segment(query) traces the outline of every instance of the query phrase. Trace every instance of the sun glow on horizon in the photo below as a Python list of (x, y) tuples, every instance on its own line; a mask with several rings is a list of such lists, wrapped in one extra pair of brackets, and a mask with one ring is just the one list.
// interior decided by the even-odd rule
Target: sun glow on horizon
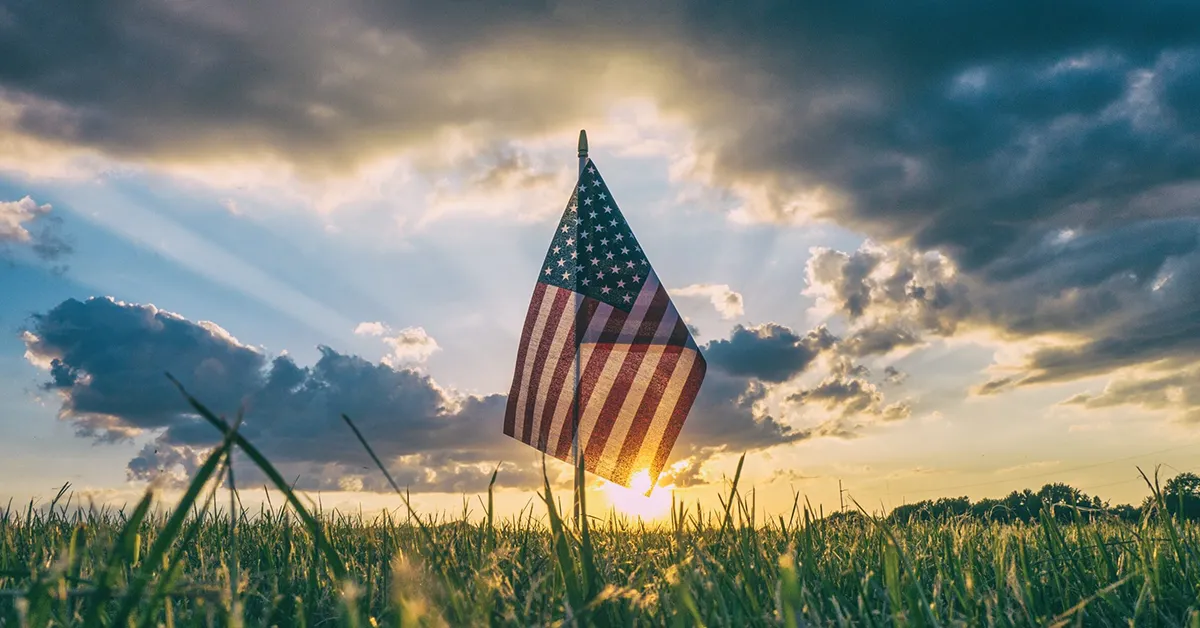
[(629, 488), (604, 480), (601, 488), (607, 500), (618, 513), (647, 520), (662, 518), (669, 514), (672, 503), (672, 491), (675, 487), (674, 483), (656, 487), (649, 497), (645, 495), (652, 485), (648, 469), (643, 469), (632, 474)]

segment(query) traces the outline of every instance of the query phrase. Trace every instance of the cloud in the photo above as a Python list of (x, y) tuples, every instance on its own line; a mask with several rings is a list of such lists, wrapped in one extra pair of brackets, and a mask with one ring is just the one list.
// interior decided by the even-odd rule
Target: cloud
[[(150, 305), (125, 304), (105, 297), (66, 301), (45, 313), (34, 315), (24, 336), (30, 363), (51, 366), (43, 387), (61, 396), (60, 419), (73, 425), (79, 435), (107, 443), (155, 433), (155, 440), (129, 462), (130, 478), (149, 480), (161, 470), (178, 480), (186, 477), (204, 451), (214, 444), (215, 430), (197, 418), (163, 372), (169, 372), (215, 412), (231, 417), (242, 407), (246, 411), (242, 433), (288, 473), (301, 476), (301, 488), (332, 488), (351, 480), (369, 490), (387, 490), (381, 479), (362, 467), (371, 463), (340, 419), (341, 412), (350, 415), (401, 481), (420, 491), (482, 490), (496, 462), (508, 459), (503, 485), (536, 486), (532, 454), (498, 432), (504, 406), (504, 396), (460, 396), (439, 386), (428, 376), (320, 347), (321, 358), (312, 367), (302, 367), (285, 355), (271, 359), (260, 350), (244, 344), (212, 322), (193, 322)], [(247, 468), (247, 481), (256, 476)]]
[[(8, 8), (0, 65), (0, 103), (11, 133), (48, 147), (85, 148), (126, 160), (192, 162), (234, 159), (278, 160), (311, 172), (345, 172), (368, 161), (409, 148), (534, 135), (566, 128), (582, 117), (602, 117), (610, 102), (594, 94), (638, 91), (644, 75), (662, 73), (638, 62), (644, 57), (612, 47), (606, 55), (583, 58), (566, 53), (578, 46), (580, 28), (562, 28), (547, 10), (510, 6), (498, 9), (475, 3), (441, 16), (408, 3), (394, 7), (369, 0), (348, 5), (333, 21), (320, 9), (273, 1), (254, 6), (222, 1), (191, 7), (132, 0), (104, 12), (80, 5), (82, 23), (32, 5)], [(595, 17), (562, 15), (570, 23), (598, 34), (603, 29)], [(68, 50), (46, 44), (48, 40), (73, 42)], [(153, 64), (127, 64), (128, 58), (155, 59)]]
[(714, 307), (724, 320), (731, 320), (743, 315), (744, 311), (743, 298), (741, 294), (732, 290), (725, 284), (693, 284), (684, 287), (671, 290), (672, 296), (689, 297), (705, 297), (709, 298)]
[(380, 322), (362, 322), (357, 325), (353, 332), (355, 335), (376, 336), (381, 336), (387, 332), (388, 327)]
[(1012, 376), (1007, 376), (986, 381), (973, 389), (973, 393), (977, 395), (984, 396), (995, 394), (1007, 391), (1020, 381), (1019, 378)]
[[(298, 365), (288, 354), (272, 357), (209, 321), (194, 322), (151, 305), (129, 304), (109, 298), (91, 298), (85, 301), (67, 300), (46, 312), (33, 315), (22, 336), (28, 361), (46, 372), (42, 387), (60, 397), (59, 419), (73, 426), (79, 436), (104, 443), (151, 437), (127, 465), (130, 479), (184, 482), (215, 442), (217, 432), (197, 417), (164, 375), (167, 371), (216, 413), (229, 418), (244, 410), (242, 433), (303, 489), (388, 491), (339, 417), (350, 415), (399, 481), (417, 491), (483, 491), (496, 462), (508, 461), (501, 473), (503, 486), (535, 486), (542, 480), (535, 451), (500, 434), (505, 395), (461, 395), (417, 371), (382, 360), (378, 363), (321, 345), (319, 359), (311, 366)], [(704, 463), (720, 453), (761, 450), (832, 432), (792, 426), (791, 419), (772, 412), (770, 399), (780, 378), (797, 376), (836, 341), (823, 327), (801, 336), (778, 324), (736, 329), (729, 340), (712, 341), (703, 349), (711, 367), (669, 462), (692, 469), (689, 482), (703, 476)], [(395, 332), (379, 321), (358, 324), (355, 333), (390, 340), (409, 338), (422, 351), (427, 337), (412, 331)], [(238, 474), (250, 484), (262, 478), (251, 467), (242, 466)]]
[(1099, 394), (1080, 393), (1066, 400), (1062, 404), (1079, 406), (1090, 409), (1132, 405), (1150, 410), (1170, 412), (1177, 420), (1189, 423), (1200, 423), (1200, 369), (1194, 368), (1166, 373), (1122, 373), (1112, 379)]
[(867, 419), (871, 421), (888, 422), (907, 419), (911, 414), (911, 408), (907, 402), (886, 403), (883, 395), (878, 386), (867, 380), (871, 372), (864, 366), (854, 364), (843, 358), (836, 361), (830, 375), (814, 386), (800, 391), (790, 396), (789, 401), (799, 404), (815, 404), (836, 412), (841, 420)]
[[(887, 403), (878, 387), (868, 381), (870, 371), (839, 354), (839, 340), (822, 325), (802, 336), (785, 326), (771, 323), (751, 328), (736, 325), (728, 340), (712, 340), (702, 348), (710, 369), (669, 463), (688, 461), (677, 470), (664, 475), (663, 484), (673, 481), (679, 486), (703, 483), (705, 464), (718, 454), (760, 450), (818, 437), (855, 438), (873, 424), (907, 419), (911, 413), (908, 402)], [(793, 403), (779, 404), (780, 393), (819, 363), (823, 356), (828, 358), (831, 375), (815, 388), (793, 395)], [(797, 401), (798, 397), (839, 410), (831, 417), (811, 417)], [(903, 376), (891, 366), (885, 370), (885, 382), (899, 382)]]
[(718, 371), (709, 371), (680, 438), (680, 442), (684, 447), (711, 448), (736, 451), (761, 449), (805, 438), (806, 434), (785, 424), (768, 412), (761, 404), (769, 392), (769, 386), (755, 379), (735, 376)]
[[(800, 212), (846, 211), (859, 222), (886, 223), (888, 233), (918, 235), (921, 246), (978, 238), (983, 256), (1007, 242), (1054, 198), (1092, 200), (1126, 181), (1151, 185), (1186, 174), (1189, 147), (1171, 127), (1192, 128), (1197, 118), (1189, 110), (1197, 9), (1173, 3), (1148, 12), (1122, 4), (1010, 5), (989, 15), (989, 35), (928, 43), (924, 28), (966, 34), (973, 15), (941, 4), (901, 9), (880, 2), (863, 21), (861, 12), (772, 3), (744, 13), (699, 0), (656, 4), (614, 2), (598, 13), (574, 2), (507, 4), (501, 8), (473, 1), (441, 14), (412, 3), (357, 2), (331, 20), (317, 7), (219, 2), (187, 7), (132, 0), (105, 11), (77, 7), (86, 18), (75, 22), (31, 3), (8, 9), (0, 78), (14, 130), (43, 142), (85, 146), (128, 158), (197, 159), (235, 152), (336, 168), (435, 137), (532, 135), (567, 128), (628, 96), (648, 97), (698, 130), (696, 146), (717, 181), (740, 187), (756, 204), (751, 213), (785, 220)], [(1009, 206), (1018, 208), (1005, 228), (980, 232), (957, 209), (966, 204), (964, 212), (989, 221)], [(606, 53), (582, 59), (568, 53), (582, 44)], [(1026, 30), (1030, 21), (1056, 25), (1033, 37)], [(129, 65), (128, 58), (157, 59), (155, 64)], [(1021, 203), (1044, 189), (1046, 201)]]
[(423, 327), (408, 327), (395, 332), (388, 326), (379, 322), (362, 322), (356, 326), (354, 331), (355, 335), (380, 336), (391, 351), (381, 359), (382, 363), (395, 368), (399, 368), (406, 365), (414, 365), (424, 363), (432, 354), (440, 349), (435, 339), (428, 335)]
[[(815, 254), (810, 278), (855, 325), (844, 350), (864, 357), (920, 345), (923, 336), (958, 336), (964, 326), (1016, 340), (1049, 336), (1060, 342), (1030, 357), (1021, 385), (1064, 381), (1195, 353), (1199, 345), (1200, 121), (1193, 98), (1200, 90), (1200, 6), (1158, 1), (1151, 10), (1125, 3), (1010, 3), (989, 12), (987, 33), (968, 27), (978, 17), (946, 3), (911, 7), (877, 3), (868, 11), (769, 2), (747, 11), (700, 0), (657, 3), (614, 2), (598, 13), (576, 3), (459, 3), (453, 11), (434, 11), (416, 3), (357, 2), (332, 21), (317, 7), (220, 1), (197, 6), (130, 0), (104, 10), (53, 11), (33, 2), (8, 8), (0, 48), (0, 118), (10, 163), (22, 164), (54, 150), (89, 150), (126, 160), (159, 163), (278, 161), (307, 173), (345, 172), (382, 156), (421, 153), (423, 163), (452, 171), (429, 197), (443, 211), (480, 206), (513, 213), (489, 194), (539, 189), (571, 168), (542, 164), (521, 143), (564, 137), (630, 99), (650, 102), (662, 118), (687, 127), (688, 142), (672, 155), (672, 172), (731, 192), (741, 203), (735, 218), (784, 224), (826, 220), (871, 236), (878, 248)], [(573, 55), (580, 45), (605, 50), (605, 55)], [(538, 207), (559, 207), (551, 194)], [(1028, 23), (1049, 25), (1030, 34)], [(948, 34), (933, 43), (927, 32)]]
[[(39, 204), (28, 195), (16, 201), (0, 201), (0, 252), (15, 246), (27, 247), (41, 261), (56, 262), (72, 252), (72, 247), (61, 234), (61, 218), (51, 215), (52, 207), (48, 204)], [(64, 266), (56, 270), (65, 270)]]
[(960, 322), (971, 314), (973, 305), (968, 298), (969, 287), (962, 282), (952, 261), (941, 254), (910, 252), (869, 242), (856, 251), (848, 253), (817, 246), (806, 264), (807, 294), (829, 304), (833, 309), (859, 326), (848, 342), (848, 349), (858, 354), (883, 353), (897, 347), (917, 343), (916, 335), (924, 331), (939, 335), (952, 335)]
[(1041, 347), (1029, 353), (1018, 374), (983, 385), (978, 391), (985, 394), (1016, 386), (1066, 381), (1166, 359), (1193, 360), (1200, 338), (1200, 219), (1178, 218), (1147, 222), (1098, 232), (1081, 231), (1040, 242), (1015, 257), (1005, 257), (969, 272), (941, 253), (921, 253), (869, 243), (851, 253), (816, 248), (807, 266), (808, 294), (852, 324), (844, 348), (853, 355), (879, 354), (922, 342), (925, 336), (953, 336), (966, 329), (984, 331), (1003, 341), (1039, 340)]
[(908, 377), (907, 373), (902, 372), (890, 365), (884, 368), (884, 384), (898, 385), (904, 382)]
[(837, 339), (822, 326), (801, 337), (785, 326), (769, 323), (755, 327), (735, 326), (728, 340), (714, 340), (706, 346), (705, 356), (709, 364), (732, 375), (754, 378), (767, 382), (782, 382), (803, 371), (821, 352), (831, 348)]
[(1107, 374), (1113, 376), (1103, 394), (1076, 396), (1066, 403), (1092, 409), (1119, 405), (1166, 411), (1183, 421), (1200, 419), (1200, 397), (1184, 381), (1197, 370), (1200, 336), (1200, 218), (1184, 217), (1137, 221), (1115, 229), (1062, 231), (968, 272), (946, 255), (868, 244), (850, 253), (817, 248), (808, 264), (809, 294), (827, 309), (846, 318), (851, 327), (839, 349), (851, 356), (882, 354), (924, 342), (930, 336), (947, 337), (978, 330), (1017, 349), (1016, 358), (1000, 365), (1004, 373), (973, 387), (972, 395), (997, 395), (1022, 387), (1071, 381)]
[(897, 322), (888, 323), (874, 322), (856, 329), (851, 336), (841, 343), (842, 350), (850, 355), (859, 356), (881, 355), (890, 353), (896, 350), (922, 344), (922, 331), (912, 329), (909, 325)]
[(218, 400), (226, 410), (233, 410), (252, 390), (266, 359), (258, 349), (242, 344), (219, 327), (209, 322), (195, 323), (150, 305), (131, 305), (108, 298), (95, 298), (82, 302), (70, 298), (49, 311), (31, 316), (31, 327), (24, 336), (28, 359), (35, 364), (50, 364), (50, 379), (42, 386), (63, 396), (61, 416), (70, 420), (80, 434), (104, 440), (118, 440), (140, 431), (165, 427), (178, 423), (186, 412), (178, 392), (162, 374), (169, 371), (187, 385), (198, 398)]
[(39, 206), (30, 196), (26, 196), (18, 201), (0, 202), (0, 242), (29, 242), (33, 238), (24, 223), (31, 222), (39, 216), (50, 213), (51, 206), (47, 204)]
[(416, 226), (420, 226), (449, 215), (465, 213), (527, 221), (544, 219), (561, 213), (568, 197), (562, 192), (573, 185), (578, 173), (564, 159), (556, 158), (562, 151), (539, 150), (537, 143), (499, 140), (441, 161), (426, 159), (421, 168), (435, 182), (425, 199), (429, 207)]
[(391, 353), (382, 359), (382, 363), (395, 367), (406, 364), (424, 363), (435, 351), (441, 349), (434, 339), (427, 334), (422, 327), (411, 327), (400, 330), (393, 336), (384, 338), (384, 342), (391, 348)]
[[(909, 6), (874, 2), (870, 9), (763, 2), (751, 9), (700, 0), (657, 3), (614, 2), (599, 13), (575, 2), (494, 4), (462, 1), (449, 11), (413, 2), (355, 2), (332, 20), (317, 6), (219, 1), (197, 5), (129, 0), (102, 9), (83, 4), (68, 12), (29, 1), (7, 8), (0, 32), (0, 161), (30, 170), (59, 151), (89, 151), (142, 163), (281, 162), (308, 173), (344, 172), (383, 155), (425, 151), (454, 171), (466, 156), (499, 147), (431, 194), (446, 210), (482, 204), (490, 190), (535, 188), (551, 170), (509, 149), (514, 139), (559, 137), (603, 116), (619, 100), (644, 99), (692, 131), (672, 170), (731, 192), (741, 201), (736, 218), (764, 222), (830, 221), (870, 236), (877, 245), (856, 252), (821, 251), (808, 269), (814, 293), (851, 321), (842, 352), (862, 358), (976, 330), (1022, 346), (1038, 346), (1000, 388), (1059, 382), (1165, 363), (1184, 368), (1200, 348), (1200, 118), (1193, 103), (1200, 90), (1200, 5), (1177, 3), (1013, 2), (988, 10), (986, 31), (970, 27), (979, 17), (952, 3)], [(710, 347), (729, 375), (777, 383), (806, 368), (813, 348), (767, 336), (756, 340), (769, 359), (751, 364), (733, 344)], [(572, 55), (582, 45), (605, 51), (604, 55)]]

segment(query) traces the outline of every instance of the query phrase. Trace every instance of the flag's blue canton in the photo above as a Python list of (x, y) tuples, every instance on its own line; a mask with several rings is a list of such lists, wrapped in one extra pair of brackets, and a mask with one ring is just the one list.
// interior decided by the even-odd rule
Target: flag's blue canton
[(539, 276), (541, 282), (581, 293), (625, 311), (630, 311), (650, 270), (650, 264), (595, 166), (588, 160), (556, 231)]

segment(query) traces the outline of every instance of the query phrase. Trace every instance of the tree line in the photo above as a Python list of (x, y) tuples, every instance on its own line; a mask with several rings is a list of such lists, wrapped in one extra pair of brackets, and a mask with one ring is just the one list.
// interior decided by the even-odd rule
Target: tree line
[[(896, 507), (887, 517), (890, 522), (901, 524), (917, 521), (940, 520), (948, 518), (968, 518), (997, 523), (1035, 522), (1048, 514), (1061, 521), (1072, 521), (1078, 517), (1088, 521), (1105, 518), (1136, 522), (1145, 515), (1162, 510), (1179, 519), (1200, 520), (1200, 477), (1192, 473), (1182, 473), (1167, 481), (1158, 491), (1161, 501), (1153, 495), (1147, 496), (1140, 506), (1125, 504), (1113, 505), (1062, 482), (1046, 484), (1036, 491), (1028, 489), (1012, 492), (1000, 499), (986, 498), (974, 502), (965, 496), (921, 501)], [(852, 517), (858, 514), (848, 511), (834, 514), (835, 518)]]

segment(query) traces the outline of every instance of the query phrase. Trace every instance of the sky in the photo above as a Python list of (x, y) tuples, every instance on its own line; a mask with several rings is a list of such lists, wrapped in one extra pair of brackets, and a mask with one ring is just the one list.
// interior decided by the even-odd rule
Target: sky
[[(576, 179), (576, 134), (588, 130), (592, 157), (708, 362), (707, 376), (654, 495), (645, 501), (593, 477), (597, 507), (659, 517), (676, 498), (713, 502), (745, 453), (742, 482), (765, 512), (789, 512), (795, 494), (828, 512), (848, 498), (873, 511), (942, 496), (992, 497), (1061, 480), (1114, 503), (1139, 502), (1148, 490), (1136, 471), (1195, 472), (1200, 451), (1200, 180), (1200, 6), (1181, 2), (842, 3), (582, 2), (172, 1), (70, 2), (72, 9), (13, 0), (0, 2), (0, 478), (0, 498), (47, 501), (65, 481), (90, 500), (120, 504), (147, 488), (176, 492), (215, 441), (164, 374), (225, 417), (245, 410), (244, 434), (306, 492), (338, 507), (394, 508), (397, 501), (338, 416), (351, 415), (420, 508), (455, 511), (485, 488), (498, 463), (499, 510), (518, 512), (542, 483), (541, 457), (501, 432), (521, 329), (542, 259)], [(551, 459), (546, 471), (557, 487), (569, 487), (569, 467)], [(247, 486), (263, 480), (244, 459), (236, 467)]]

